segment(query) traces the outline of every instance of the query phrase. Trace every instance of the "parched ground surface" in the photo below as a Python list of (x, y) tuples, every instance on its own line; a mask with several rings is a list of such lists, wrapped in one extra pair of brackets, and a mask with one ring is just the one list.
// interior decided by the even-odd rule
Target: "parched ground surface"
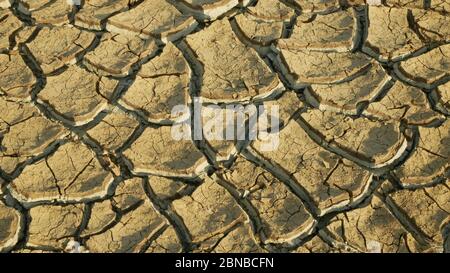
[[(81, 0), (0, 0), (0, 252), (377, 252), (450, 252), (450, 189), (449, 179), (450, 128), (450, 0), (411, 1), (407, 0), (364, 1), (310, 0)], [(235, 103), (280, 108), (279, 148), (268, 152), (265, 141), (174, 140), (171, 136), (172, 109), (176, 105), (191, 105), (199, 95), (205, 104), (224, 106)], [(208, 111), (201, 111), (203, 122), (208, 119)]]

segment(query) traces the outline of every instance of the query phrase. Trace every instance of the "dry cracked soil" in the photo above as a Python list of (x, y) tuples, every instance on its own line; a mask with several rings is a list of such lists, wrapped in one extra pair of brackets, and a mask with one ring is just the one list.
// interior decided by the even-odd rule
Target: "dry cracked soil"
[[(391, 252), (450, 252), (450, 200), (449, 167), (450, 143), (450, 0), (366, 0), (81, 0), (0, 0), (0, 252)], [(237, 103), (267, 108), (279, 106), (281, 130), (269, 132), (279, 136), (279, 147), (268, 152), (262, 140), (174, 140), (171, 136), (172, 108), (177, 105), (192, 106), (195, 97), (201, 97), (204, 105), (228, 106)]]

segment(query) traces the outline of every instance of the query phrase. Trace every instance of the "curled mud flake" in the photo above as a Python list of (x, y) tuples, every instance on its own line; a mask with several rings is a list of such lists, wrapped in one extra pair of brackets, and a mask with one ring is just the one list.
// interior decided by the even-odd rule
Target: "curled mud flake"
[(11, 47), (10, 40), (11, 37), (22, 25), (21, 21), (11, 13), (6, 10), (0, 10), (0, 52), (3, 52), (7, 50)]
[(145, 38), (152, 36), (161, 38), (166, 41), (172, 41), (178, 39), (194, 30), (198, 23), (191, 17), (182, 14), (173, 6), (165, 0), (155, 0), (151, 1), (145, 1), (130, 10), (120, 13), (108, 19), (107, 25), (106, 29), (114, 33), (133, 34), (137, 34)]
[(49, 74), (57, 70), (66, 65), (76, 63), (78, 56), (92, 44), (95, 38), (95, 34), (69, 26), (62, 26), (58, 27), (51, 26), (47, 27), (44, 27), (34, 39), (25, 46), (29, 52), (34, 57), (34, 61), (40, 66), (44, 74)]
[(431, 89), (450, 80), (450, 43), (436, 48), (426, 53), (414, 58), (409, 59), (396, 65), (394, 69), (397, 75), (404, 81), (412, 85), (422, 88)]
[(134, 173), (141, 173), (161, 175), (176, 177), (180, 177), (193, 178), (202, 173), (207, 164), (206, 159), (203, 155), (197, 148), (191, 140), (175, 140), (172, 135), (170, 126), (162, 126), (158, 128), (147, 128), (137, 140), (132, 144), (130, 148), (124, 151), (124, 156), (128, 159), (127, 161)]
[(350, 81), (333, 84), (312, 84), (309, 88), (305, 89), (306, 98), (313, 106), (322, 110), (328, 110), (352, 115), (356, 115), (364, 105), (373, 101), (388, 87), (392, 79), (379, 64), (373, 63), (367, 70)]
[(12, 249), (17, 243), (19, 239), (21, 226), (23, 221), (22, 217), (18, 211), (12, 208), (6, 206), (0, 202), (0, 253), (6, 252)]
[(0, 94), (4, 94), (9, 97), (17, 98), (22, 99), (26, 99), (30, 98), (32, 89), (37, 81), (30, 68), (26, 65), (24, 61), (18, 52), (13, 52), (9, 55), (5, 54), (0, 54)]
[[(245, 137), (245, 131), (246, 129), (250, 130), (250, 125), (248, 124), (250, 120), (255, 121), (257, 114), (254, 107), (247, 112), (245, 108), (233, 107), (214, 107), (210, 105), (206, 105), (201, 109), (202, 129), (205, 141), (211, 149), (211, 156), (216, 163), (232, 160), (248, 142), (248, 138)], [(255, 124), (251, 126), (258, 126)]]
[[(263, 0), (257, 2), (256, 6), (252, 7), (248, 7), (247, 12), (236, 16), (236, 22), (244, 37), (243, 38), (253, 42), (256, 46), (264, 46), (273, 42), (282, 37), (284, 31), (285, 25), (291, 21), (294, 16), (294, 10), (284, 4), (280, 1)], [(235, 34), (239, 35), (239, 31)]]
[[(235, 7), (239, 5), (241, 1), (237, 0), (183, 0), (181, 1), (171, 1), (175, 6), (185, 13), (189, 14), (193, 14), (194, 17), (200, 20), (210, 21), (214, 20), (230, 11)], [(250, 2), (247, 0), (243, 1), (246, 2)]]
[(29, 103), (21, 103), (8, 100), (0, 96), (0, 169), (8, 173), (12, 173), (20, 164), (32, 158), (43, 154), (62, 138), (68, 134), (67, 130), (57, 123), (49, 120), (40, 115), (34, 106)]
[(161, 201), (165, 201), (170, 202), (177, 199), (181, 198), (184, 194), (183, 192), (189, 192), (189, 189), (193, 187), (185, 183), (180, 180), (156, 176), (150, 176), (149, 180), (149, 184), (151, 188), (155, 194)]
[(363, 165), (376, 168), (389, 165), (400, 159), (410, 144), (401, 131), (399, 122), (392, 121), (388, 122), (379, 122), (373, 121), (363, 118), (354, 119), (346, 116), (326, 111), (312, 110), (301, 115), (312, 137), (316, 131), (320, 142), (325, 142), (327, 146), (335, 147), (350, 159)]
[(327, 236), (340, 250), (345, 252), (347, 248), (357, 252), (374, 253), (399, 253), (410, 252), (406, 240), (408, 232), (394, 216), (390, 212), (386, 206), (381, 201), (378, 197), (373, 197), (372, 201), (362, 207), (338, 216), (332, 220), (327, 228), (331, 233)]
[(20, 0), (18, 4), (18, 9), (22, 12), (31, 16), (31, 17), (35, 23), (42, 24), (62, 25), (70, 23), (70, 17), (72, 12), (73, 6), (69, 1), (65, 0), (45, 1), (47, 0)]
[(93, 200), (106, 196), (113, 181), (113, 176), (111, 172), (104, 169), (96, 155), (85, 146), (80, 143), (74, 142), (70, 142), (63, 145), (53, 154), (33, 164), (26, 166), (22, 173), (17, 177), (9, 187), (12, 191), (14, 196), (26, 204), (31, 205), (42, 202), (51, 202), (52, 200), (71, 201)]
[(87, 71), (77, 66), (71, 66), (59, 75), (49, 76), (47, 79), (47, 83), (45, 87), (37, 96), (40, 101), (50, 105), (52, 111), (66, 122), (75, 125), (83, 125), (91, 121), (102, 111), (107, 107), (108, 101), (118, 84), (117, 80), (101, 77)]
[(126, 211), (136, 206), (143, 201), (146, 197), (145, 193), (143, 189), (143, 183), (142, 178), (132, 178), (124, 181), (120, 183), (117, 187), (114, 195), (111, 200), (111, 203), (116, 207), (122, 211)]
[(310, 240), (305, 243), (296, 249), (291, 252), (294, 253), (338, 253), (345, 252), (338, 248), (334, 248), (332, 247), (323, 240), (317, 235)]
[(134, 82), (118, 102), (131, 110), (136, 110), (143, 116), (151, 122), (165, 124), (171, 123), (182, 115), (174, 115), (173, 111), (175, 107), (187, 105), (189, 98), (191, 75), (191, 71), (188, 64), (179, 50), (171, 43), (166, 45), (161, 54), (142, 66)]
[(401, 182), (407, 185), (414, 185), (427, 184), (432, 182), (436, 179), (448, 179), (450, 175), (449, 159), (450, 157), (450, 138), (449, 134), (450, 130), (450, 122), (446, 122), (438, 127), (419, 127), (419, 138), (417, 146), (408, 160), (401, 166), (395, 170), (395, 174), (399, 178)]
[(276, 131), (277, 125), (281, 128), (287, 125), (291, 120), (295, 118), (295, 114), (299, 112), (304, 111), (306, 107), (305, 103), (299, 99), (299, 95), (295, 92), (291, 91), (286, 91), (279, 97), (276, 100), (264, 102), (263, 107), (263, 114), (267, 114), (267, 119), (260, 119), (258, 124), (259, 128), (265, 128), (267, 125), (267, 132)]
[(363, 50), (383, 61), (395, 61), (410, 55), (424, 46), (423, 43), (413, 30), (409, 28), (408, 15), (408, 10), (382, 7), (369, 7), (369, 24), (367, 40), (364, 45)]
[(310, 202), (312, 207), (318, 206), (318, 214), (324, 214), (332, 210), (338, 210), (344, 207), (354, 205), (371, 192), (369, 186), (372, 178), (370, 173), (359, 167), (355, 164), (322, 148), (313, 141), (309, 137), (296, 120), (291, 120), (281, 131), (279, 135), (279, 148), (273, 151), (264, 151), (264, 141), (255, 141), (252, 145), (252, 149), (262, 157), (257, 161), (269, 163), (269, 168), (274, 174), (292, 187), (297, 189), (297, 194)]
[(100, 146), (106, 150), (110, 151), (114, 151), (123, 146), (137, 128), (140, 123), (135, 119), (126, 113), (119, 111), (112, 111), (105, 116), (99, 123), (99, 124), (92, 128), (87, 131), (87, 134), (93, 138)]
[(84, 205), (68, 205), (62, 206), (46, 205), (31, 208), (29, 212), (30, 216), (29, 231), (27, 243), (27, 246), (34, 247), (44, 247), (62, 250), (64, 249), (69, 241), (74, 238), (82, 221)]
[(399, 207), (400, 213), (404, 213), (404, 215), (400, 217), (405, 217), (415, 225), (427, 240), (429, 244), (425, 245), (419, 244), (410, 239), (409, 246), (413, 252), (442, 252), (443, 242), (445, 238), (442, 237), (444, 232), (442, 230), (450, 218), (450, 193), (448, 179), (447, 182), (431, 188), (427, 188), (410, 191), (411, 190), (405, 190), (393, 193), (389, 198), (389, 200)]
[(151, 58), (157, 50), (156, 40), (152, 39), (142, 39), (136, 36), (128, 36), (120, 34), (114, 35), (110, 33), (103, 35), (99, 45), (92, 51), (87, 54), (84, 59), (86, 65), (92, 70), (101, 75), (112, 76), (126, 76), (133, 72), (133, 66), (144, 62)]
[(180, 241), (174, 228), (175, 227), (169, 226), (155, 239), (151, 242), (145, 253), (181, 253), (182, 251), (182, 245)]
[(292, 2), (297, 5), (297, 6), (302, 12), (309, 13), (328, 13), (334, 11), (336, 11), (339, 7), (339, 2), (341, 1), (331, 0), (319, 0), (321, 1), (315, 0), (293, 0)]
[(361, 35), (359, 28), (358, 17), (355, 11), (350, 9), (344, 11), (340, 11), (325, 15), (318, 15), (312, 19), (307, 21), (297, 20), (293, 28), (291, 36), (287, 39), (282, 39), (278, 41), (279, 47), (285, 49), (293, 48), (320, 51), (331, 51), (344, 52), (353, 50), (356, 47)]
[(238, 191), (243, 193), (248, 192), (245, 197), (254, 207), (262, 221), (263, 231), (267, 239), (266, 243), (293, 243), (313, 226), (314, 220), (306, 209), (301, 199), (293, 194), (285, 184), (263, 169), (240, 157), (232, 167), (232, 171), (226, 175), (226, 179), (236, 187)]
[(110, 226), (114, 224), (117, 219), (117, 213), (113, 210), (113, 206), (111, 200), (104, 200), (106, 201), (97, 202), (91, 205), (90, 212), (89, 220), (87, 224), (81, 233), (82, 237), (92, 236), (103, 232)]
[(279, 64), (281, 71), (289, 81), (292, 86), (296, 88), (302, 88), (311, 84), (327, 84), (340, 83), (350, 81), (370, 68), (372, 61), (365, 55), (361, 53), (346, 53), (327, 52), (311, 51), (303, 49), (281, 49), (279, 55), (277, 55), (277, 63)]
[(104, 30), (105, 26), (104, 24), (107, 19), (112, 16), (118, 13), (123, 12), (129, 9), (129, 4), (133, 2), (129, 0), (85, 0), (83, 7), (80, 11), (78, 11), (75, 17), (75, 25), (95, 30)]
[(256, 97), (261, 98), (267, 97), (284, 89), (277, 75), (271, 71), (264, 61), (259, 57), (255, 50), (246, 46), (239, 41), (233, 32), (228, 21), (224, 19), (213, 23), (205, 29), (186, 38), (186, 43), (189, 48), (197, 57), (202, 67), (201, 87), (200, 94), (205, 100), (217, 102), (224, 101), (246, 101)]
[(449, 24), (450, 20), (447, 16), (432, 11), (416, 10), (410, 10), (402, 8), (372, 7), (369, 10), (369, 21), (368, 36), (363, 48), (364, 51), (381, 61), (386, 62), (390, 61), (395, 62), (413, 56), (420, 54), (428, 50), (427, 47), (431, 47), (432, 45), (448, 41), (450, 38), (448, 28), (443, 30), (443, 26)]
[(227, 233), (222, 236), (224, 236), (211, 252), (215, 253), (265, 253), (266, 251), (259, 246), (253, 237), (254, 236), (251, 228), (249, 224), (244, 224), (236, 226), (236, 228)]
[[(244, 219), (244, 214), (233, 198), (227, 191), (210, 178), (206, 178), (202, 185), (197, 188), (191, 195), (175, 201), (172, 204), (175, 211), (182, 219), (190, 233), (194, 242), (200, 242), (224, 231), (231, 226)], [(194, 215), (192, 211), (196, 212)]]
[(369, 116), (373, 116), (381, 120), (387, 121), (392, 120), (398, 120), (396, 121), (405, 120), (408, 124), (415, 125), (428, 125), (446, 119), (441, 115), (440, 115), (432, 109), (427, 98), (427, 94), (418, 88), (406, 85), (401, 82), (396, 82), (394, 85), (382, 99), (369, 105), (365, 113)]
[[(139, 252), (144, 249), (147, 242), (153, 242), (168, 226), (165, 219), (156, 211), (144, 191), (142, 178), (133, 178), (121, 182), (116, 189), (113, 197), (109, 200), (94, 204), (86, 230), (85, 230), (87, 238), (85, 246), (92, 252)], [(161, 245), (165, 245), (162, 241)]]
[(441, 107), (446, 114), (450, 113), (450, 82), (447, 83), (442, 85), (438, 87), (436, 93), (432, 93), (433, 99), (439, 107)]

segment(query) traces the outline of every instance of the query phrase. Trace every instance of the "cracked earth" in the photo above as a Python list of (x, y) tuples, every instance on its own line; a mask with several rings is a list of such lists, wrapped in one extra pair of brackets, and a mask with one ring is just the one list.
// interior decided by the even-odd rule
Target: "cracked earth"
[[(411, 1), (407, 0), (364, 1), (360, 0), (81, 0), (0, 0), (0, 252), (402, 252), (450, 252), (450, 120), (450, 0)], [(274, 151), (262, 150), (263, 141), (173, 140), (171, 136), (171, 109), (178, 104), (190, 106), (199, 95), (205, 105), (253, 104), (261, 107), (280, 106), (280, 146)]]

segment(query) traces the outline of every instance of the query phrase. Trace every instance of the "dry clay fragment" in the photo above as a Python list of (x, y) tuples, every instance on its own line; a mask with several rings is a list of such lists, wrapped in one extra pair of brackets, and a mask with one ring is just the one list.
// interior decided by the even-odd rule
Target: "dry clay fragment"
[(145, 201), (146, 196), (142, 189), (143, 182), (141, 178), (134, 178), (122, 181), (121, 181), (115, 190), (114, 196), (107, 200), (95, 203), (93, 205), (90, 218), (85, 228), (82, 232), (82, 237), (87, 237), (99, 234), (114, 226), (120, 218), (117, 214), (119, 212), (124, 214), (135, 209)]
[(354, 118), (339, 114), (327, 111), (322, 112), (319, 110), (311, 110), (302, 114), (302, 124), (306, 129), (311, 137), (314, 137), (319, 142), (361, 165), (371, 168), (381, 168), (393, 164), (403, 157), (405, 152), (410, 145), (409, 141), (400, 130), (400, 123), (393, 121), (385, 122), (371, 121), (365, 118)]
[(21, 21), (11, 13), (6, 10), (0, 10), (0, 52), (6, 51), (6, 50), (10, 48), (10, 37), (15, 31), (19, 29), (22, 25)]
[(157, 123), (170, 123), (179, 118), (182, 113), (179, 115), (172, 115), (172, 111), (174, 107), (187, 105), (189, 98), (189, 88), (191, 76), (191, 71), (188, 64), (181, 53), (172, 43), (168, 43), (161, 54), (142, 66), (134, 82), (121, 98), (119, 103), (132, 110), (137, 110), (150, 121)]
[(358, 251), (365, 253), (400, 253), (409, 252), (405, 240), (408, 233), (399, 222), (390, 212), (378, 197), (373, 197), (373, 199), (365, 206), (346, 213), (345, 215), (340, 215), (331, 221), (328, 228), (337, 241)]
[(47, 77), (47, 83), (44, 89), (38, 95), (39, 100), (48, 104), (52, 107), (54, 112), (64, 120), (69, 123), (79, 126), (87, 123), (94, 119), (100, 112), (106, 108), (108, 103), (107, 99), (110, 99), (118, 84), (118, 80), (98, 76), (74, 65), (70, 67), (60, 74)]
[(399, 77), (410, 84), (422, 88), (431, 89), (450, 80), (450, 44), (447, 44), (434, 49), (429, 52), (414, 58), (409, 59), (396, 65), (393, 69)]
[(143, 190), (143, 182), (142, 178), (134, 178), (123, 181), (119, 184), (116, 189), (111, 201), (114, 206), (122, 211), (127, 211), (134, 207), (145, 199), (147, 198), (145, 193)]
[(155, 240), (153, 240), (148, 248), (145, 252), (146, 253), (181, 253), (183, 249), (180, 241), (174, 228), (174, 227), (170, 226), (166, 228), (162, 234), (158, 236)]
[(418, 145), (409, 159), (401, 166), (395, 170), (395, 174), (403, 184), (410, 184), (414, 185), (431, 183), (433, 180), (442, 176), (447, 179), (449, 178), (450, 174), (449, 160), (450, 156), (450, 123), (448, 121), (437, 127), (419, 127), (419, 140)]
[(319, 51), (326, 51), (345, 52), (353, 50), (357, 46), (361, 33), (358, 17), (355, 10), (349, 8), (348, 10), (340, 11), (325, 15), (318, 15), (312, 19), (303, 22), (299, 18), (293, 28), (291, 36), (287, 39), (283, 39), (279, 40), (278, 45), (280, 48), (287, 49), (292, 48), (305, 49)]
[(62, 25), (70, 22), (70, 18), (72, 11), (73, 7), (70, 3), (72, 1), (64, 0), (20, 0), (18, 8), (21, 11), (27, 14), (30, 14), (33, 20), (37, 23), (43, 24)]
[(24, 203), (35, 203), (40, 201), (63, 200), (73, 200), (77, 201), (102, 197), (106, 195), (114, 178), (111, 172), (104, 169), (96, 155), (85, 146), (77, 142), (70, 142), (63, 145), (53, 154), (31, 165), (28, 165), (10, 186), (16, 197)]
[(313, 106), (322, 110), (327, 110), (356, 115), (361, 107), (370, 102), (374, 101), (389, 85), (392, 79), (378, 63), (372, 63), (369, 70), (368, 69), (350, 81), (333, 84), (313, 84), (304, 91), (307, 99)]
[(26, 45), (35, 60), (45, 74), (49, 74), (62, 67), (68, 64), (73, 64), (77, 62), (78, 56), (92, 44), (95, 38), (95, 34), (69, 26), (65, 26), (55, 27), (51, 26), (42, 28), (36, 38)]
[(203, 183), (190, 195), (174, 201), (172, 204), (174, 210), (182, 219), (190, 233), (194, 242), (200, 242), (224, 231), (238, 222), (242, 221), (244, 216), (242, 211), (228, 191), (223, 188), (208, 176)]
[(132, 9), (118, 14), (108, 19), (107, 30), (112, 32), (128, 34), (131, 33), (137, 34), (146, 38), (150, 36), (159, 37), (164, 41), (172, 41), (188, 34), (197, 26), (197, 22), (191, 17), (182, 14), (173, 6), (165, 0), (154, 0), (150, 1), (145, 1)]
[(175, 177), (180, 177), (193, 178), (198, 176), (206, 166), (206, 160), (201, 152), (199, 151), (191, 140), (176, 140), (172, 134), (172, 127), (168, 126), (162, 126), (158, 128), (148, 127), (136, 141), (132, 144), (130, 148), (124, 151), (124, 156), (128, 159), (127, 162), (134, 173), (143, 173)]
[(443, 252), (442, 248), (444, 239), (443, 237), (444, 231), (443, 232), (444, 225), (448, 224), (450, 220), (450, 193), (448, 179), (446, 183), (437, 185), (433, 187), (410, 191), (411, 190), (405, 190), (396, 192), (390, 195), (389, 199), (405, 213), (404, 217), (408, 217), (425, 235), (431, 241), (428, 247), (425, 247), (412, 240), (408, 241), (409, 245), (413, 252)]
[(123, 12), (129, 9), (129, 4), (136, 1), (124, 0), (86, 0), (81, 10), (76, 13), (75, 18), (75, 25), (91, 29), (98, 30), (102, 30), (105, 28), (106, 20), (110, 17), (120, 12)]
[(256, 7), (249, 7), (247, 12), (236, 16), (236, 22), (241, 32), (244, 34), (245, 38), (259, 45), (267, 45), (277, 39), (281, 38), (284, 30), (284, 25), (292, 19), (294, 15), (294, 10), (288, 7), (280, 1), (266, 0), (257, 1)]
[(30, 97), (30, 92), (35, 84), (36, 83), (36, 79), (32, 71), (28, 67), (18, 52), (14, 52), (9, 55), (5, 54), (0, 54), (0, 95), (4, 94), (8, 96), (13, 97), (24, 99)]
[(215, 162), (227, 161), (237, 154), (245, 143), (245, 128), (249, 127), (244, 124), (249, 120), (257, 116), (257, 114), (251, 108), (248, 112), (244, 107), (240, 108), (237, 104), (236, 107), (230, 106), (224, 107), (220, 107), (216, 105), (205, 105), (201, 110), (202, 133), (206, 142), (211, 149)]
[(111, 200), (104, 200), (106, 201), (97, 202), (93, 204), (90, 210), (90, 215), (89, 220), (86, 226), (82, 231), (81, 236), (85, 237), (95, 235), (104, 232), (109, 226), (113, 225), (118, 218), (115, 211), (113, 210), (113, 206)]
[[(203, 136), (214, 154), (214, 161), (219, 162), (233, 160), (241, 151), (245, 147), (249, 144), (249, 140), (252, 140), (265, 132), (276, 131), (285, 126), (295, 113), (304, 108), (304, 104), (299, 99), (295, 92), (287, 91), (275, 100), (271, 101), (267, 101), (257, 107), (252, 104), (245, 107), (241, 105), (227, 105), (222, 107), (215, 105), (206, 105), (201, 109), (202, 120)], [(246, 136), (246, 129), (254, 133), (253, 137)]]
[(154, 55), (158, 48), (155, 40), (151, 38), (146, 40), (140, 38), (136, 36), (130, 36), (119, 34), (112, 34), (108, 33), (103, 35), (99, 45), (92, 51), (87, 54), (84, 58), (85, 64), (87, 64), (90, 69), (101, 75), (122, 76), (126, 76), (132, 72), (132, 66), (136, 64), (145, 62)]
[(363, 51), (384, 62), (392, 61), (395, 62), (406, 58), (414, 54), (416, 55), (426, 50), (426, 46), (432, 43), (450, 41), (450, 29), (443, 27), (450, 23), (448, 16), (441, 15), (436, 12), (420, 10), (412, 10), (396, 8), (376, 7), (369, 7), (369, 27), (367, 40), (363, 47)]
[(318, 236), (319, 235), (316, 235), (310, 240), (293, 251), (291, 252), (294, 253), (338, 253), (345, 252), (338, 249), (332, 247)]
[(294, 2), (300, 10), (305, 13), (328, 13), (337, 10), (339, 7), (339, 1), (335, 0), (292, 0), (293, 4)]
[(278, 0), (273, 1), (271, 0), (259, 0), (254, 7), (251, 6), (247, 8), (248, 13), (253, 15), (254, 17), (269, 21), (289, 21), (294, 14), (294, 10), (285, 4)]
[(431, 93), (432, 98), (445, 113), (450, 113), (450, 81), (438, 87), (436, 91)]
[(424, 125), (431, 124), (444, 118), (432, 109), (427, 99), (427, 95), (421, 90), (415, 87), (409, 86), (401, 82), (396, 82), (394, 85), (382, 99), (369, 105), (365, 112), (366, 116), (373, 116), (385, 121), (394, 120), (398, 121), (405, 120), (408, 124), (417, 125)]
[(244, 159), (240, 157), (233, 166), (231, 172), (226, 175), (225, 179), (232, 183), (254, 207), (262, 221), (263, 231), (267, 239), (266, 243), (280, 243), (291, 242), (310, 229), (313, 225), (315, 221), (306, 209), (301, 200), (290, 191), (283, 183), (268, 172)]
[(117, 110), (107, 114), (100, 122), (99, 124), (92, 128), (87, 131), (87, 134), (100, 144), (105, 150), (113, 151), (121, 147), (128, 139), (136, 129), (140, 123), (129, 115), (123, 112)]
[[(241, 0), (184, 0), (180, 1), (173, 1), (178, 5), (179, 9), (183, 11), (183, 13), (189, 13), (193, 14), (197, 18), (203, 20), (214, 20), (221, 16), (240, 4)], [(243, 0), (245, 6), (250, 0)]]
[(0, 253), (6, 252), (10, 250), (17, 243), (19, 239), (19, 235), (22, 223), (22, 218), (19, 212), (12, 208), (6, 206), (0, 202)]
[(8, 173), (13, 172), (21, 162), (44, 153), (48, 146), (60, 139), (69, 133), (60, 125), (42, 117), (32, 105), (28, 103), (24, 103), (9, 101), (3, 97), (0, 98), (0, 169)]
[(38, 206), (30, 209), (29, 213), (30, 217), (27, 245), (33, 247), (33, 246), (57, 248), (62, 250), (70, 239), (74, 237), (82, 221), (84, 206), (82, 205), (66, 205), (62, 206), (48, 205)]
[(286, 91), (279, 97), (276, 100), (264, 102), (263, 113), (267, 118), (260, 117), (258, 126), (261, 130), (265, 124), (266, 121), (268, 132), (272, 130), (277, 131), (277, 125), (280, 129), (287, 125), (294, 116), (297, 113), (304, 110), (305, 106), (304, 102), (300, 100), (298, 94), (293, 91)]
[(347, 52), (343, 53), (329, 52), (312, 51), (301, 49), (281, 49), (276, 58), (281, 71), (295, 88), (303, 88), (311, 84), (329, 84), (346, 82), (353, 79), (371, 67), (372, 62), (369, 57), (361, 53), (351, 53)]
[(257, 153), (263, 157), (263, 161), (268, 161), (272, 167), (272, 171), (281, 176), (288, 174), (296, 180), (291, 182), (294, 188), (298, 188), (297, 184), (302, 186), (308, 193), (319, 210), (318, 214), (325, 214), (326, 212), (335, 208), (341, 208), (359, 200), (364, 195), (367, 190), (368, 182), (372, 182), (370, 173), (353, 163), (324, 149), (312, 141), (297, 121), (297, 119), (293, 119), (283, 128), (278, 136), (279, 140), (279, 145), (277, 149), (269, 150), (264, 149), (265, 140), (254, 141), (252, 145), (253, 153)]
[(151, 176), (148, 182), (152, 190), (159, 199), (163, 201), (169, 201), (180, 198), (183, 194), (183, 191), (190, 190), (193, 186), (183, 182), (179, 180), (171, 179), (163, 177), (155, 176)]
[(280, 92), (284, 89), (276, 73), (272, 72), (262, 59), (258, 55), (254, 49), (248, 47), (241, 43), (233, 32), (228, 20), (225, 19), (215, 22), (203, 30), (187, 37), (185, 41), (201, 64), (203, 74), (201, 78), (202, 82), (200, 94), (205, 101), (223, 102), (238, 101), (247, 101), (256, 98), (265, 98)]
[(215, 247), (211, 253), (265, 253), (266, 251), (261, 248), (256, 242), (253, 236), (252, 230), (249, 224), (243, 224), (238, 226), (230, 232), (225, 235)]
[[(121, 219), (104, 232), (89, 237), (86, 243), (87, 248), (92, 252), (115, 252), (119, 253), (130, 252), (139, 252), (148, 239), (149, 241), (159, 230), (167, 225), (166, 220), (154, 209), (152, 204), (146, 196), (140, 179), (135, 179), (124, 182), (131, 185), (118, 189), (113, 200), (118, 201), (119, 205), (123, 207), (132, 200), (138, 200), (137, 206), (122, 215)], [(94, 217), (99, 218), (107, 217), (108, 210), (96, 210)]]

